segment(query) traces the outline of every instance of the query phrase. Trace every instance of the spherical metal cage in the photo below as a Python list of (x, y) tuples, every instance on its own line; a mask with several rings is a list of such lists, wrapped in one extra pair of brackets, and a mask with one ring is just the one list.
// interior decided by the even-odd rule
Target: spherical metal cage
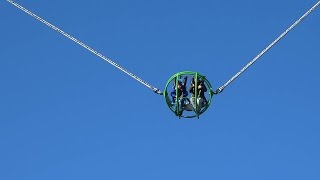
[(206, 78), (206, 77), (202, 75), (197, 72), (187, 71), (182, 71), (184, 72), (179, 72), (175, 74), (168, 80), (163, 93), (165, 100), (167, 104), (170, 109), (176, 116), (184, 118), (192, 118), (197, 117), (197, 118), (207, 110), (211, 103), (213, 94), (212, 87), (210, 83)]

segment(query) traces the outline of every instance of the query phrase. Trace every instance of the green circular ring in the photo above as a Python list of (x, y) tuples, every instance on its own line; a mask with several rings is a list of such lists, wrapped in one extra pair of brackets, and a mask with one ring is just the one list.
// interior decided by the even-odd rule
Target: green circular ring
[(167, 82), (164, 90), (163, 93), (165, 101), (167, 104), (167, 105), (172, 112), (175, 113), (173, 109), (172, 109), (170, 105), (171, 102), (172, 101), (168, 102), (168, 92), (167, 90), (170, 84), (174, 78), (178, 77), (178, 78), (183, 75), (196, 75), (201, 78), (202, 78), (206, 85), (209, 93), (209, 98), (208, 102), (204, 108), (197, 114), (191, 116), (187, 116), (181, 115), (181, 117), (186, 118), (191, 118), (198, 117), (206, 111), (210, 105), (212, 101), (213, 92), (212, 87), (210, 83), (206, 78), (206, 77), (202, 75), (197, 72), (189, 71), (181, 71), (183, 72), (179, 72), (171, 76)]

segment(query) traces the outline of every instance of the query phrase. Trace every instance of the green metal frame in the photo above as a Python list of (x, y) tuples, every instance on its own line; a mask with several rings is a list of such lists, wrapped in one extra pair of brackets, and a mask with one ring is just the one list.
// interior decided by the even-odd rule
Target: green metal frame
[[(197, 118), (207, 110), (210, 105), (211, 104), (213, 95), (214, 95), (211, 84), (210, 83), (206, 78), (206, 77), (202, 75), (197, 72), (189, 71), (181, 71), (183, 72), (179, 72), (170, 77), (166, 84), (165, 89), (163, 92), (164, 98), (167, 104), (167, 105), (171, 111), (181, 118), (193, 118), (197, 117)], [(178, 84), (178, 81), (181, 76), (185, 76), (186, 75), (195, 76), (195, 87), (199, 86), (198, 85), (198, 80), (199, 78), (203, 79), (204, 82), (207, 88), (209, 94), (209, 98), (205, 107), (199, 112), (198, 111), (197, 99), (198, 93), (197, 88), (195, 88), (195, 105), (196, 107), (194, 113), (195, 111), (195, 115), (188, 115), (190, 116), (181, 115), (179, 112), (181, 107), (180, 106), (177, 95), (178, 95), (178, 91), (176, 87), (176, 91), (175, 108), (171, 104), (171, 97), (169, 97), (168, 92), (168, 88), (174, 79), (175, 79), (175, 86), (179, 85)]]

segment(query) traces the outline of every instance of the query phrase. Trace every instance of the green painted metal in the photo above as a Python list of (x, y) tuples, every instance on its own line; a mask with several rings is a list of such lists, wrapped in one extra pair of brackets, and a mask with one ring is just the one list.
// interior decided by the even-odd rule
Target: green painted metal
[[(165, 89), (163, 92), (164, 98), (168, 107), (174, 114), (180, 118), (195, 118), (195, 117), (199, 118), (199, 116), (205, 112), (209, 107), (212, 101), (212, 98), (214, 94), (210, 83), (206, 78), (206, 77), (197, 72), (189, 71), (183, 71), (175, 74), (170, 77), (166, 84)], [(207, 95), (209, 99), (207, 99), (207, 104), (199, 110), (198, 108), (197, 97), (199, 92), (198, 92), (197, 88), (195, 88), (195, 97), (190, 96), (188, 97), (191, 103), (193, 100), (195, 105), (194, 114), (190, 115), (184, 115), (179, 112), (179, 111), (183, 110), (178, 97), (178, 91), (177, 87), (179, 79), (183, 76), (188, 76), (195, 77), (195, 87), (199, 87), (198, 86), (198, 80), (201, 78), (207, 88)], [(174, 83), (176, 94), (175, 102), (173, 103), (172, 104), (171, 97), (168, 93), (168, 88), (172, 86), (173, 81), (176, 83)], [(171, 92), (169, 89), (169, 93)]]

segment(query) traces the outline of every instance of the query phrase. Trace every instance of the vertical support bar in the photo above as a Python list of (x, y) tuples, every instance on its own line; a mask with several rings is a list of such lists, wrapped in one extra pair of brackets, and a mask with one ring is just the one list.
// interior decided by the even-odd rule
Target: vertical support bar
[(179, 120), (181, 116), (180, 113), (180, 107), (178, 97), (178, 90), (179, 76), (181, 75), (178, 74), (175, 78), (175, 87), (176, 93), (175, 98), (176, 96), (175, 100), (176, 106), (176, 115), (179, 116)]
[(195, 112), (197, 116), (198, 120), (199, 119), (199, 115), (198, 110), (199, 106), (198, 108), (198, 72), (196, 72), (195, 83), (195, 98), (194, 96), (195, 100), (195, 107), (196, 105), (195, 110), (197, 112)]

